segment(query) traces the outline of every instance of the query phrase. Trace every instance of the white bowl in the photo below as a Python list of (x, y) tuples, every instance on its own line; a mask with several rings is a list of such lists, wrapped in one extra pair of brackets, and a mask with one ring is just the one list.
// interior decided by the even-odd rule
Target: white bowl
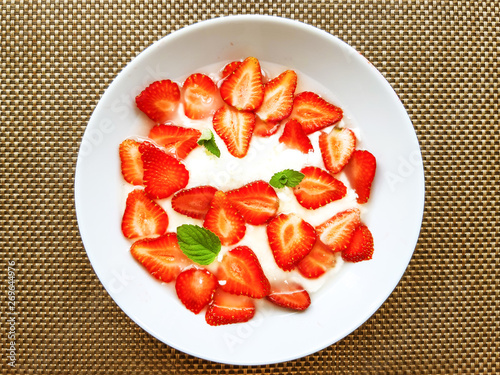
[[(94, 270), (111, 297), (130, 318), (157, 339), (179, 350), (201, 358), (223, 363), (250, 365), (268, 364), (295, 359), (315, 352), (335, 343), (364, 323), (384, 302), (400, 280), (411, 258), (419, 235), (424, 206), (424, 175), (419, 145), (411, 122), (400, 100), (383, 76), (362, 56), (349, 46), (335, 37), (314, 27), (286, 19), (266, 16), (231, 16), (198, 23), (170, 34), (145, 50), (120, 73), (104, 94), (90, 120), (83, 138), (76, 169), (75, 197), (78, 222), (83, 242)], [(377, 157), (377, 172), (373, 187), (369, 211), (363, 219), (373, 233), (376, 253), (371, 261), (345, 265), (334, 279), (313, 295), (313, 304), (305, 313), (290, 313), (278, 309), (259, 313), (248, 323), (214, 327), (207, 325), (202, 314), (197, 316), (189, 312), (179, 303), (171, 285), (161, 284), (147, 274), (129, 254), (130, 243), (123, 237), (120, 228), (123, 204), (119, 193), (122, 189), (118, 148), (121, 141), (131, 135), (143, 118), (135, 107), (134, 97), (153, 80), (184, 76), (207, 64), (243, 58), (253, 55), (260, 60), (280, 64), (305, 73), (331, 90), (362, 131), (363, 145)]]

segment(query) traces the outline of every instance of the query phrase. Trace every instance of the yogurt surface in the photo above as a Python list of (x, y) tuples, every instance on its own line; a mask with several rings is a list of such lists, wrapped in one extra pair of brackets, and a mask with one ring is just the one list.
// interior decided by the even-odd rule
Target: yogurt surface
[[(277, 133), (269, 137), (252, 136), (247, 156), (240, 159), (231, 155), (222, 140), (213, 129), (212, 116), (199, 120), (193, 120), (185, 116), (182, 103), (180, 103), (176, 114), (169, 123), (178, 126), (194, 128), (199, 130), (210, 129), (213, 133), (218, 147), (221, 153), (219, 158), (209, 152), (203, 146), (196, 147), (182, 162), (189, 172), (189, 181), (186, 189), (198, 186), (209, 185), (221, 191), (236, 189), (256, 180), (269, 181), (274, 174), (285, 169), (293, 169), (299, 171), (306, 166), (314, 166), (325, 169), (319, 146), (320, 130), (309, 135), (314, 151), (306, 154), (280, 143), (279, 138), (283, 131), (283, 125), (287, 120), (285, 119)], [(269, 245), (265, 225), (256, 226), (247, 224), (245, 236), (238, 244), (231, 246), (223, 246), (216, 260), (206, 268), (213, 272), (217, 269), (218, 263), (227, 251), (238, 246), (247, 246), (255, 252), (266, 275), (270, 282), (286, 280), (298, 282), (309, 292), (315, 292), (340, 270), (344, 261), (338, 253), (336, 266), (317, 279), (304, 278), (297, 270), (284, 271), (277, 266)], [(287, 187), (275, 189), (280, 202), (278, 213), (295, 213), (313, 226), (319, 225), (339, 212), (351, 208), (358, 208), (363, 216), (368, 204), (360, 205), (356, 202), (356, 194), (351, 188), (344, 173), (334, 176), (348, 187), (346, 197), (314, 210), (309, 210), (301, 206), (296, 199), (291, 188)], [(334, 127), (349, 127), (359, 140), (361, 136), (359, 129), (355, 127), (342, 106), (328, 89), (299, 71), (295, 70), (298, 76), (296, 94), (305, 91), (313, 91), (329, 102), (339, 106), (344, 110), (344, 118)], [(169, 218), (168, 232), (175, 232), (180, 225), (186, 224), (203, 225), (202, 220), (193, 219), (178, 213), (171, 208), (171, 197), (157, 201), (167, 213)], [(264, 80), (270, 80), (289, 68), (276, 64), (260, 61)], [(221, 84), (220, 72), (228, 61), (202, 67), (195, 73), (202, 73), (211, 77), (214, 82)], [(146, 138), (151, 128), (151, 123), (145, 123), (139, 134), (129, 137), (142, 141)], [(135, 187), (124, 182), (122, 196), (124, 208), (127, 195)], [(181, 86), (188, 75), (173, 80)], [(322, 130), (328, 133), (334, 126)]]

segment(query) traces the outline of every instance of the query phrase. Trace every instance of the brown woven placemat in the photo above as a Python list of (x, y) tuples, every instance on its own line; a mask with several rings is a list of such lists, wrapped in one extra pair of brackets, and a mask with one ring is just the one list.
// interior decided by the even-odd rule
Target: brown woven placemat
[[(499, 94), (500, 7), (497, 2), (442, 1), (351, 1), (343, 2), (290, 0), (214, 1), (185, 0), (168, 2), (120, 1), (1, 2), (0, 25), (1, 228), (0, 297), (2, 352), (0, 366), (2, 373), (88, 374), (226, 374), (443, 373), (500, 373), (498, 313), (500, 309), (499, 172), (500, 117)], [(335, 345), (296, 361), (260, 367), (227, 366), (197, 359), (164, 345), (139, 328), (112, 301), (93, 272), (80, 239), (73, 204), (73, 176), (80, 139), (99, 97), (119, 71), (145, 47), (167, 34), (192, 23), (222, 15), (251, 13), (277, 15), (307, 22), (340, 37), (364, 54), (387, 78), (401, 98), (410, 115), (421, 144), (426, 176), (426, 206), (420, 240), (407, 272), (390, 298), (366, 324)], [(10, 311), (8, 262), (14, 262), (15, 308)], [(10, 342), (14, 342), (16, 368), (8, 367)]]

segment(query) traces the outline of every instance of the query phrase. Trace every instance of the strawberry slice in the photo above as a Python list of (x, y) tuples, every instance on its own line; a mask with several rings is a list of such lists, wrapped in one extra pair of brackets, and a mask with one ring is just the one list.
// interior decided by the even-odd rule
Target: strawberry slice
[(298, 265), (297, 268), (301, 275), (305, 277), (305, 278), (314, 279), (318, 278), (324, 274), (328, 270), (334, 267), (337, 261), (337, 257), (333, 251), (332, 251), (325, 245), (320, 241), (316, 241), (316, 242), (311, 251), (306, 257), (304, 257)]
[(354, 152), (356, 144), (356, 138), (352, 130), (346, 128), (341, 129), (334, 129), (328, 134), (322, 132), (319, 137), (319, 145), (324, 163), (326, 168), (332, 175), (340, 172), (348, 162)]
[(287, 70), (279, 75), (279, 76), (266, 83), (264, 87), (264, 98), (262, 104), (256, 112), (256, 115), (263, 120), (274, 122), (283, 120), (291, 114), (294, 98), (294, 94), (297, 84), (297, 74), (292, 70)]
[(142, 159), (144, 167), (144, 175), (143, 179), (146, 193), (150, 196), (157, 199), (166, 198), (187, 185), (189, 178), (189, 173), (185, 167), (180, 161), (161, 150), (147, 141), (140, 145), (139, 149), (142, 155)]
[(227, 77), (232, 73), (240, 66), (242, 62), (240, 61), (234, 61), (229, 63), (223, 68), (223, 69), (221, 73), (221, 78), (223, 79)]
[(226, 196), (224, 192), (216, 191), (212, 200), (208, 211), (205, 216), (204, 227), (217, 235), (221, 241), (222, 245), (228, 246), (233, 245), (240, 241), (245, 236), (246, 228), (243, 217), (231, 203)]
[(200, 186), (189, 189), (181, 190), (174, 195), (171, 200), (172, 208), (177, 212), (195, 219), (204, 219), (206, 214), (210, 208), (210, 204), (217, 190), (213, 187), (209, 186)]
[(143, 165), (140, 152), (139, 147), (141, 143), (131, 139), (126, 139), (120, 144), (119, 149), (119, 154), (121, 162), (121, 169), (124, 180), (133, 185), (143, 185)]
[(353, 152), (350, 160), (345, 169), (345, 172), (351, 186), (356, 192), (358, 196), (356, 201), (360, 204), (366, 203), (370, 197), (371, 187), (375, 176), (376, 166), (376, 158), (368, 151), (357, 150)]
[(262, 81), (261, 67), (259, 61), (254, 57), (248, 57), (223, 81), (220, 87), (220, 94), (225, 102), (239, 110), (246, 111), (252, 111), (260, 107), (264, 97), (264, 89)]
[(275, 134), (279, 129), (281, 123), (279, 122), (266, 122), (262, 120), (257, 116), (255, 118), (255, 126), (253, 131), (253, 135), (259, 136), (262, 137), (268, 137)]
[(278, 306), (294, 310), (302, 311), (307, 309), (311, 305), (311, 300), (308, 292), (299, 284), (295, 282), (284, 281), (277, 283), (273, 283), (271, 287), (271, 291), (267, 298), (270, 301)]
[(164, 282), (171, 282), (178, 276), (181, 271), (192, 263), (184, 254), (178, 245), (176, 233), (167, 233), (164, 235), (155, 239), (148, 238), (136, 241), (132, 246), (130, 251), (133, 257), (145, 267), (152, 276)]
[(207, 323), (212, 326), (216, 326), (230, 324), (246, 322), (254, 317), (256, 309), (252, 298), (244, 296), (240, 296), (224, 292), (219, 288), (215, 293), (214, 297), (207, 310), (205, 317)]
[(255, 124), (255, 115), (251, 112), (242, 112), (228, 106), (224, 106), (215, 112), (213, 119), (213, 125), (215, 132), (219, 135), (226, 145), (229, 152), (234, 156), (238, 158), (242, 158), (246, 156), (249, 146)]
[(267, 229), (268, 240), (275, 260), (278, 266), (285, 271), (290, 271), (310, 252), (316, 240), (315, 230), (311, 225), (295, 214), (281, 214), (269, 222)]
[(126, 205), (121, 226), (124, 236), (130, 239), (140, 238), (138, 237), (157, 236), (162, 235), (166, 233), (169, 221), (167, 214), (162, 207), (149, 198), (142, 189), (136, 189), (129, 193), (126, 201)]
[(300, 151), (305, 154), (313, 151), (313, 147), (310, 140), (297, 120), (292, 119), (285, 124), (284, 130), (282, 134), (279, 139), (279, 142), (283, 143), (290, 148), (296, 149)]
[(347, 192), (347, 188), (343, 183), (332, 176), (326, 171), (316, 167), (308, 166), (299, 171), (305, 175), (301, 182), (293, 188), (293, 192), (300, 205), (308, 209), (316, 209), (344, 197)]
[(193, 267), (183, 271), (177, 276), (175, 286), (176, 291), (179, 298), (186, 308), (196, 314), (198, 314), (204, 307), (210, 303), (219, 284), (217, 279), (208, 269)]
[(342, 257), (345, 261), (354, 262), (358, 262), (372, 259), (372, 257), (374, 250), (374, 244), (372, 235), (370, 231), (366, 225), (362, 224), (357, 227), (352, 236), (351, 241), (346, 249), (342, 251)]
[(298, 120), (307, 135), (324, 128), (335, 124), (341, 120), (343, 116), (343, 110), (328, 102), (315, 93), (306, 91), (295, 96), (293, 104), (293, 109), (290, 118)]
[(199, 130), (192, 128), (182, 127), (173, 125), (161, 124), (153, 127), (150, 131), (149, 138), (165, 148), (167, 152), (180, 159), (184, 159), (192, 150), (198, 146), (197, 141), (201, 134)]
[(279, 200), (275, 191), (266, 181), (259, 180), (243, 186), (244, 187), (227, 192), (227, 197), (244, 218), (245, 222), (254, 225), (260, 225), (265, 223), (271, 218), (275, 216), (279, 206)]
[(338, 213), (328, 220), (316, 227), (316, 233), (319, 240), (334, 252), (341, 251), (347, 248), (350, 242), (355, 229), (360, 225), (360, 213), (359, 209), (355, 208), (353, 209), (349, 209)]
[(184, 111), (186, 116), (191, 119), (202, 119), (214, 114), (216, 110), (223, 105), (218, 88), (209, 76), (200, 73), (196, 73), (189, 76), (185, 81), (183, 85), (183, 93)]
[(243, 295), (254, 298), (262, 298), (268, 295), (270, 291), (270, 285), (269, 281), (266, 277), (258, 259), (253, 251), (249, 248), (245, 246), (241, 246), (233, 249), (226, 253), (222, 259), (216, 274), (222, 289), (226, 292), (238, 295)]
[(160, 80), (152, 83), (136, 97), (136, 106), (152, 120), (158, 123), (162, 123), (172, 118), (176, 111), (180, 100), (180, 90), (177, 84), (170, 80)]

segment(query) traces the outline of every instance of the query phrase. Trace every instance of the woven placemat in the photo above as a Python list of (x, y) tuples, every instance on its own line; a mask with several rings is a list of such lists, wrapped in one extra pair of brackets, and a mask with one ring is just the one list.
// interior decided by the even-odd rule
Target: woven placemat
[[(2, 2), (0, 18), (0, 51), (1, 229), (0, 298), (2, 317), (2, 373), (87, 374), (264, 374), (361, 374), (500, 373), (498, 313), (500, 309), (499, 172), (500, 117), (499, 94), (500, 7), (497, 2), (445, 1), (348, 1), (344, 2), (288, 0), (215, 1), (184, 0), (167, 2), (121, 1), (103, 2), (81, 0), (58, 2)], [(379, 69), (395, 89), (411, 116), (422, 148), (426, 177), (426, 207), (420, 239), (410, 266), (394, 293), (369, 321), (342, 341), (317, 353), (295, 361), (260, 367), (244, 367), (216, 364), (186, 355), (156, 340), (131, 321), (110, 298), (93, 272), (79, 237), (73, 202), (73, 177), (79, 144), (87, 122), (102, 93), (121, 69), (143, 49), (166, 34), (198, 21), (227, 14), (273, 14), (302, 21), (334, 34), (356, 48)], [(15, 305), (8, 300), (9, 285), (15, 285)], [(11, 342), (14, 346), (15, 369), (9, 367)]]

